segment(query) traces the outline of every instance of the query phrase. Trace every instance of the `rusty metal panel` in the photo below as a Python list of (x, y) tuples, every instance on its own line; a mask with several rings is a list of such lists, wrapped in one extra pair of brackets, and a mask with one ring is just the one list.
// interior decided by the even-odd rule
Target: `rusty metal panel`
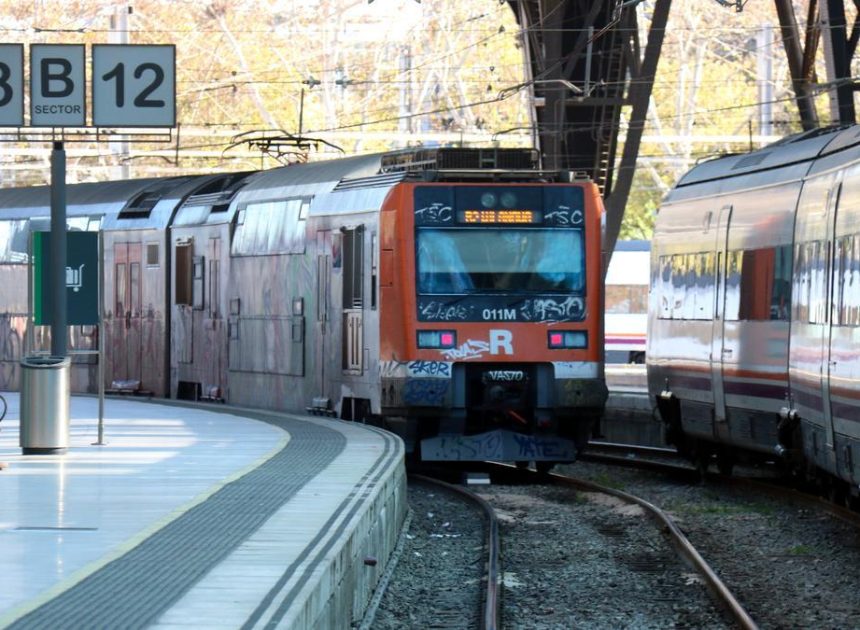
[[(227, 286), (229, 279), (230, 260), (228, 248), (221, 245), (229, 239), (229, 226), (224, 223), (206, 223), (206, 217), (200, 216), (205, 225), (181, 227), (173, 230), (170, 254), (175, 275), (177, 271), (176, 259), (177, 246), (190, 247), (190, 259), (199, 259), (205, 271), (203, 281), (193, 285), (192, 289), (202, 294), (191, 296), (190, 304), (178, 304), (175, 285), (171, 301), (171, 331), (170, 392), (176, 397), (183, 387), (182, 395), (187, 395), (185, 388), (190, 388), (204, 397), (226, 399), (228, 382), (227, 377), (228, 331), (227, 320), (228, 306), (222, 287)], [(195, 301), (201, 308), (193, 308)]]
[(122, 231), (104, 231), (104, 294), (103, 298), (106, 364), (104, 385), (109, 389), (114, 381), (125, 380), (140, 381), (138, 388), (163, 397), (167, 392), (167, 380), (166, 373), (168, 340), (166, 334), (167, 290), (166, 266), (161, 256), (156, 264), (149, 265), (143, 256), (147, 244), (163, 242), (163, 230), (126, 230)]

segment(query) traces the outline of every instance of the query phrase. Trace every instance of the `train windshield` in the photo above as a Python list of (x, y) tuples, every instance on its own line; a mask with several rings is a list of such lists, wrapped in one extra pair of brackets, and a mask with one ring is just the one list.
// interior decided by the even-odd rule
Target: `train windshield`
[(581, 293), (584, 288), (584, 256), (582, 229), (541, 228), (515, 229), (507, 228), (419, 228), (417, 232), (417, 258), (418, 290), (420, 294), (528, 293)]

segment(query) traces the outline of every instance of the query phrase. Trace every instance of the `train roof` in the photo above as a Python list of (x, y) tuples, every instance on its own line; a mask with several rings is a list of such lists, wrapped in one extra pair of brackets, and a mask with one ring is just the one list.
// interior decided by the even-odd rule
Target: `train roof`
[(763, 148), (746, 154), (733, 155), (717, 158), (698, 164), (683, 175), (675, 186), (679, 188), (707, 182), (764, 172), (800, 165), (810, 167), (816, 159), (860, 146), (860, 126), (852, 125), (817, 129), (787, 137)]
[[(67, 186), (67, 216), (100, 216), (118, 213), (131, 197), (160, 180), (154, 179), (147, 179), (71, 184)], [(0, 189), (0, 216), (10, 219), (43, 217), (50, 215), (50, 186), (45, 186)]]

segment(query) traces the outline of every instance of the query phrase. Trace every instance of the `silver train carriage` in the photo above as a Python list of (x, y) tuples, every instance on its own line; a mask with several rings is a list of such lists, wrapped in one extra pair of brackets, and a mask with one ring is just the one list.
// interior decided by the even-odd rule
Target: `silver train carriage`
[[(357, 157), (253, 172), (68, 186), (69, 229), (99, 230), (102, 235), (104, 263), (103, 324), (106, 352), (105, 385), (108, 391), (219, 401), (275, 409), (306, 410), (348, 419), (382, 419), (409, 438), (424, 438), (438, 459), (505, 459), (555, 461), (574, 459), (602, 410), (607, 395), (603, 374), (600, 249), (602, 205), (594, 183), (536, 169), (533, 151), (439, 149)], [(48, 327), (28, 326), (28, 232), (49, 224), (49, 187), (0, 190), (0, 273), (6, 279), (0, 317), (7, 342), (0, 349), (0, 388), (18, 388), (18, 362), (24, 353), (48, 349)], [(94, 357), (75, 357), (73, 391), (98, 391)], [(72, 327), (72, 348), (96, 348), (96, 327)]]
[(649, 392), (666, 424), (668, 440), (705, 464), (715, 454), (719, 468), (727, 471), (739, 457), (779, 458), (798, 470), (820, 476), (833, 488), (856, 496), (860, 477), (860, 334), (860, 126), (818, 131), (791, 137), (748, 155), (730, 156), (703, 163), (684, 175), (659, 209), (652, 246), (647, 359)]

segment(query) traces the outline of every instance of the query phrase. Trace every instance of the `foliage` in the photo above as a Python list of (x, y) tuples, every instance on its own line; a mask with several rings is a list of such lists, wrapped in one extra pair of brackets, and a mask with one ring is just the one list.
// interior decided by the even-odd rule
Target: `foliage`
[[(773, 2), (747, 2), (740, 13), (710, 0), (673, 0), (669, 21), (653, 88), (651, 106), (637, 165), (636, 181), (627, 205), (621, 237), (649, 237), (659, 200), (682, 175), (699, 161), (727, 153), (740, 153), (759, 148), (801, 129), (791, 86), (787, 62)], [(644, 48), (653, 0), (646, 0), (640, 13), (640, 39)], [(802, 33), (809, 0), (802, 0), (794, 9)], [(817, 98), (818, 111), (825, 125), (828, 114), (827, 96)], [(765, 45), (761, 31), (765, 25), (772, 25), (772, 42)], [(759, 62), (772, 61), (773, 69), (769, 79)], [(825, 76), (820, 50), (816, 66), (819, 78)], [(759, 106), (770, 93), (769, 107)]]
[[(267, 167), (278, 163), (389, 149), (413, 143), (495, 143), (494, 134), (521, 125), (527, 118), (525, 93), (499, 101), (500, 89), (522, 81), (522, 54), (516, 22), (510, 9), (496, 0), (417, 2), (413, 0), (267, 0), (137, 0), (127, 17), (127, 43), (175, 43), (177, 51), (177, 108), (179, 127), (168, 145), (136, 141), (132, 146), (132, 176)], [(119, 18), (127, 6), (101, 0), (38, 0), (29, 4), (0, 0), (0, 28), (6, 28), (5, 42), (99, 43), (124, 41)], [(94, 144), (85, 152), (70, 147), (70, 180), (112, 177), (107, 167), (116, 163), (116, 156)], [(499, 141), (511, 145), (531, 144), (528, 134), (501, 135)], [(264, 155), (259, 148), (268, 142), (247, 143), (242, 140), (280, 137)], [(45, 158), (36, 152), (36, 165)]]

